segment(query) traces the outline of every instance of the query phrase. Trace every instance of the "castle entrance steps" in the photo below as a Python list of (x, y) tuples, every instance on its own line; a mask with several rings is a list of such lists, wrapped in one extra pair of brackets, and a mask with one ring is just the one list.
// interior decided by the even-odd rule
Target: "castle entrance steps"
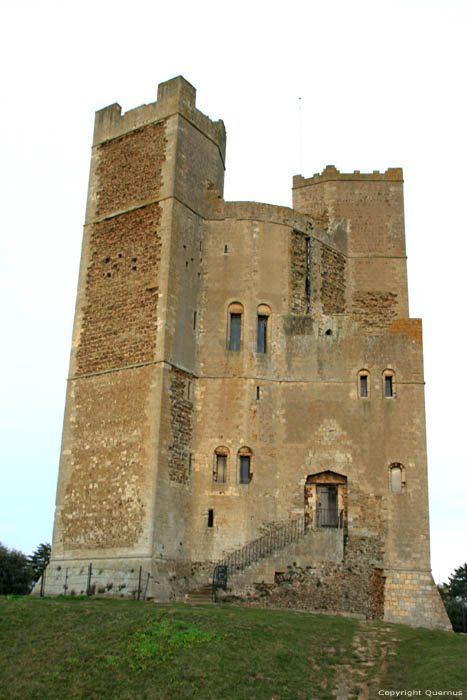
[[(279, 549), (270, 552), (266, 555), (252, 559), (246, 564), (242, 566), (242, 558), (240, 553), (232, 553), (224, 559), (223, 563), (228, 562), (228, 587), (233, 594), (241, 594), (256, 584), (273, 584), (277, 574), (286, 571), (289, 567), (297, 566), (305, 569), (324, 562), (342, 562), (344, 555), (344, 530), (340, 528), (323, 528), (321, 529), (304, 529), (295, 541), (289, 542)], [(234, 564), (236, 554), (238, 565)]]
[(183, 602), (194, 605), (205, 604), (214, 604), (213, 597), (212, 585), (206, 585), (196, 590), (190, 592), (185, 595)]

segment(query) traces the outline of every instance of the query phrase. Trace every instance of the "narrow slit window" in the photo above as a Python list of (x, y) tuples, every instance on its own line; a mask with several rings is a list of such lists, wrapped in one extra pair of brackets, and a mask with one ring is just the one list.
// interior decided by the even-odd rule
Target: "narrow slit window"
[(251, 479), (250, 464), (250, 456), (240, 455), (240, 484), (249, 484)]
[(366, 375), (361, 375), (360, 378), (360, 396), (364, 398), (368, 397), (368, 376)]
[(258, 315), (257, 320), (257, 346), (256, 351), (259, 353), (267, 353), (267, 328), (268, 316), (262, 315)]
[(214, 524), (214, 511), (213, 509), (209, 509), (208, 512), (208, 528), (212, 528)]
[(214, 481), (218, 483), (226, 483), (227, 463), (227, 455), (223, 454), (216, 454), (216, 461), (214, 475)]
[(393, 377), (390, 375), (386, 375), (385, 378), (385, 397), (393, 397)]
[(197, 311), (194, 311), (193, 316), (193, 329), (196, 329), (197, 317)]
[(230, 316), (229, 351), (240, 351), (241, 337), (241, 323), (242, 315), (238, 313), (231, 313)]
[(256, 399), (257, 401), (260, 400), (260, 386), (257, 386), (256, 389)]

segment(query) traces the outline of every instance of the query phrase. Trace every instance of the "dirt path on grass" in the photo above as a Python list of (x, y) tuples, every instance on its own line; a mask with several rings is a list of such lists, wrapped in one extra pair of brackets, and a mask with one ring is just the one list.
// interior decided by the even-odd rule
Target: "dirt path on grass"
[(377, 693), (381, 686), (381, 681), (386, 671), (387, 657), (395, 654), (395, 644), (398, 640), (394, 635), (394, 630), (389, 627), (383, 627), (370, 621), (360, 621), (352, 642), (352, 658), (345, 664), (339, 666), (336, 675), (335, 688), (333, 692), (337, 700), (371, 700), (378, 697)]

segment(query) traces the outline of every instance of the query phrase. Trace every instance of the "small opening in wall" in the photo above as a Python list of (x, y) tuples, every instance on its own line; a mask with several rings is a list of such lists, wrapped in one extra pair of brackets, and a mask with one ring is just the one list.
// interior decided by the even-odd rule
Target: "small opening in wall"
[(109, 278), (111, 277), (111, 273), (109, 271), (107, 274), (108, 279)]
[(213, 509), (209, 509), (208, 512), (208, 527), (211, 528), (213, 527), (214, 521), (214, 513)]
[(192, 455), (190, 452), (189, 457), (188, 464), (188, 468), (189, 474), (191, 474), (192, 468)]
[(197, 317), (197, 311), (194, 311), (193, 314), (193, 329), (196, 329)]
[(105, 260), (106, 263), (109, 263), (110, 261), (110, 257), (107, 257)]
[(191, 382), (189, 379), (187, 382), (187, 399), (190, 400), (191, 398)]
[(228, 253), (228, 247), (226, 243), (224, 246), (224, 254)]
[(260, 386), (257, 386), (256, 389), (256, 400), (260, 400)]
[(229, 344), (229, 351), (240, 351), (241, 341), (241, 337), (242, 313), (230, 313), (230, 321)]
[(363, 399), (368, 397), (368, 376), (366, 375), (361, 375), (360, 378), (360, 395)]
[(185, 262), (186, 267), (188, 267), (188, 261)]
[(134, 265), (132, 268), (133, 271), (136, 271), (137, 269), (136, 265), (135, 267)]
[(385, 376), (385, 397), (392, 397), (393, 395), (393, 378), (390, 374), (389, 376)]
[(120, 258), (124, 257), (123, 256), (122, 253), (119, 253), (118, 256)]
[(332, 335), (332, 331), (331, 329), (327, 329), (325, 333), (327, 336), (331, 336)]
[(240, 455), (240, 476), (239, 480), (240, 484), (249, 484), (251, 480), (251, 460), (249, 455)]
[(132, 262), (135, 263), (137, 262), (137, 258), (135, 256), (133, 259), (132, 257)]

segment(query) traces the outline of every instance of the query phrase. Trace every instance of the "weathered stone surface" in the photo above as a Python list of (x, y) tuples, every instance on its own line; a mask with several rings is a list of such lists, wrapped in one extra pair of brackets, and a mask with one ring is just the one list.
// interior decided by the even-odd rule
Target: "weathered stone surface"
[[(135, 591), (128, 569), (149, 573), (148, 595), (162, 600), (181, 596), (210, 582), (214, 563), (270, 533), (280, 536), (299, 517), (305, 529), (302, 539), (290, 542), (230, 577), (228, 596), (247, 596), (255, 603), (321, 609), (428, 626), (449, 626), (430, 575), (421, 321), (408, 318), (407, 285), (401, 171), (344, 174), (331, 166), (313, 178), (294, 177), (294, 208), (222, 200), (226, 132), (221, 122), (212, 122), (195, 107), (195, 89), (180, 77), (159, 86), (158, 101), (123, 114), (116, 104), (97, 113), (65, 416), (52, 557), (45, 591), (82, 590), (82, 574), (93, 560), (93, 584), (110, 596), (123, 584)], [(239, 349), (230, 350), (231, 313), (241, 325)], [(404, 486), (393, 493), (391, 474), (396, 464)]]

